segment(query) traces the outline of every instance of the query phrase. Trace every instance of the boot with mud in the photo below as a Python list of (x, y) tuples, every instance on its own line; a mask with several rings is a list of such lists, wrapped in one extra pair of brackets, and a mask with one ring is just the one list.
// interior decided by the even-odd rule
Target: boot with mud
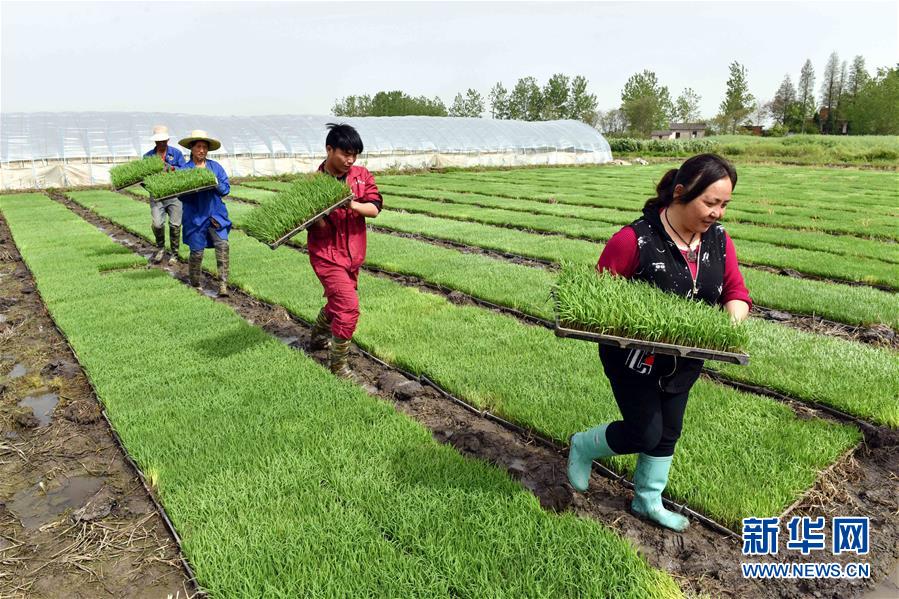
[(170, 251), (171, 255), (168, 261), (168, 265), (172, 266), (176, 264), (178, 259), (180, 245), (181, 229), (181, 225), (170, 225), (169, 231), (170, 237)]
[(332, 373), (342, 378), (354, 380), (353, 372), (348, 365), (348, 356), (351, 340), (337, 337), (332, 335), (331, 339), (330, 354), (330, 369)]
[(163, 227), (152, 227), (155, 239), (155, 245), (157, 250), (150, 259), (154, 263), (160, 263), (164, 257), (165, 249), (165, 233)]
[(331, 335), (331, 323), (326, 314), (324, 306), (320, 311), (313, 325), (310, 341), (308, 347), (309, 351), (316, 351), (328, 349), (330, 345)]
[(202, 269), (203, 251), (190, 251), (188, 264), (189, 268), (189, 281), (191, 286), (197, 289), (201, 288), (200, 278), (201, 278)]
[(227, 285), (229, 266), (229, 246), (226, 241), (225, 243), (216, 244), (215, 250), (218, 274), (220, 279), (218, 291), (218, 295), (225, 297), (230, 296)]
[(673, 456), (657, 457), (639, 453), (634, 478), (634, 488), (635, 496), (631, 505), (631, 510), (638, 515), (649, 519), (666, 528), (679, 532), (689, 527), (689, 520), (685, 517), (664, 508), (661, 495), (668, 482), (668, 478)]

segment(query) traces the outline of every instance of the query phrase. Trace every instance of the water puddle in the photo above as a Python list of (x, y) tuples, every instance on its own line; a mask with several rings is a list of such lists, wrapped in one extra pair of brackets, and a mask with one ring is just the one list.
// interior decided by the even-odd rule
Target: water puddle
[(53, 481), (45, 484), (46, 491), (37, 484), (18, 492), (7, 505), (11, 513), (18, 518), (25, 530), (35, 529), (51, 522), (67, 510), (80, 508), (92, 496), (99, 491), (103, 484), (102, 479), (86, 476), (77, 476), (61, 481)]
[(52, 393), (48, 393), (37, 396), (28, 396), (19, 403), (19, 406), (31, 408), (34, 415), (38, 420), (38, 426), (45, 426), (49, 424), (52, 418), (52, 414), (59, 400), (58, 394)]
[(289, 336), (285, 337), (279, 336), (277, 338), (283, 343), (287, 345), (291, 345), (296, 342), (299, 338), (295, 336)]
[(0, 323), (5, 323), (7, 320), (7, 316), (2, 314), (0, 314)]
[(214, 291), (206, 289), (203, 289), (202, 292), (205, 296), (212, 298), (217, 298), (218, 294)]
[(27, 370), (22, 363), (16, 363), (8, 375), (8, 378), (10, 380), (19, 378), (23, 376), (27, 373)]

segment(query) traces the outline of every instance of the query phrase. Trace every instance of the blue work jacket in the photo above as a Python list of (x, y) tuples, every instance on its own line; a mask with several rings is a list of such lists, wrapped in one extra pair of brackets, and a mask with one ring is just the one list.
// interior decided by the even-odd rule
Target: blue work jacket
[[(216, 161), (207, 159), (205, 167), (214, 173), (218, 182), (216, 188), (194, 193), (184, 194), (180, 196), (182, 204), (182, 229), (183, 239), (192, 252), (213, 247), (212, 240), (207, 237), (207, 230), (212, 224), (211, 219), (215, 219), (218, 224), (215, 234), (221, 239), (227, 240), (232, 224), (229, 218), (227, 210), (222, 198), (230, 193), (230, 186), (228, 177), (222, 166)], [(184, 163), (184, 168), (196, 168), (192, 160)]]

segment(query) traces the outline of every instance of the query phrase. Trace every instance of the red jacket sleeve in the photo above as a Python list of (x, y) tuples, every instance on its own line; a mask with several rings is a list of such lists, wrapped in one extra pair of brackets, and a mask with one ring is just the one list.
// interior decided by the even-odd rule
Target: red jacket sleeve
[(379, 191), (372, 174), (366, 169), (365, 169), (362, 176), (364, 183), (364, 190), (361, 197), (356, 197), (357, 201), (364, 202), (369, 202), (373, 203), (377, 206), (379, 211), (383, 208), (383, 199), (382, 195)]
[(729, 235), (725, 231), (726, 245), (726, 254), (722, 295), (719, 301), (722, 305), (733, 300), (740, 300), (745, 302), (752, 308), (752, 301), (742, 275), (740, 271), (735, 247)]
[(636, 272), (639, 266), (639, 256), (636, 232), (629, 225), (616, 232), (605, 246), (598, 261), (596, 268), (599, 272), (607, 271), (630, 279)]

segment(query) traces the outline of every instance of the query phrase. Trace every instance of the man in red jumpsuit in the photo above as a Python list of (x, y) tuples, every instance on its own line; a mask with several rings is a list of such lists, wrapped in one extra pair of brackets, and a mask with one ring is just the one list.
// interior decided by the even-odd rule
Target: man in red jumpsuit
[(346, 360), (350, 343), (359, 318), (359, 301), (357, 293), (358, 274), (366, 253), (366, 218), (375, 218), (382, 208), (383, 200), (372, 175), (366, 168), (354, 165), (358, 155), (363, 151), (363, 143), (357, 131), (350, 125), (329, 123), (326, 144), (327, 157), (318, 170), (346, 182), (355, 197), (349, 204), (332, 212), (309, 229), (307, 242), (311, 265), (322, 284), (327, 302), (320, 312), (314, 326), (310, 346), (312, 350), (324, 349), (330, 345), (330, 367), (332, 372), (344, 378), (353, 376)]

